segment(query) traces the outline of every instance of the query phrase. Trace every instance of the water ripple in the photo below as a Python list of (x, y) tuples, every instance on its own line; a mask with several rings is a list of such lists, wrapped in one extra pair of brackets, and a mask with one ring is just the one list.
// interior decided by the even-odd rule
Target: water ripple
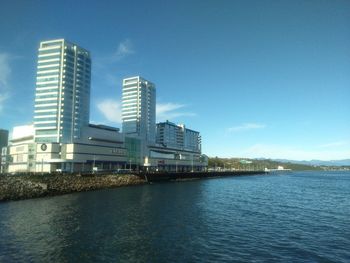
[(291, 173), (281, 176), (256, 176), (202, 180), (179, 183), (167, 183), (67, 195), (49, 198), (4, 203), (0, 203), (0, 262), (174, 262), (350, 262), (350, 212), (350, 173), (307, 173)]

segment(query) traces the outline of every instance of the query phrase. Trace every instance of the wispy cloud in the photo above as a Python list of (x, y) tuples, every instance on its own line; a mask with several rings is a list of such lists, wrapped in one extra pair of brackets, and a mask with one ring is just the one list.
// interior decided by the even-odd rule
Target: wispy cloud
[(99, 110), (107, 120), (114, 123), (118, 123), (118, 124), (122, 122), (121, 109), (121, 104), (119, 101), (111, 99), (107, 99), (100, 101), (97, 105), (98, 110)]
[(227, 129), (230, 132), (238, 132), (252, 130), (258, 129), (262, 129), (266, 127), (266, 125), (265, 124), (253, 123), (244, 123), (244, 124), (237, 126), (231, 127)]
[(135, 51), (133, 47), (133, 45), (130, 39), (126, 39), (124, 40), (118, 44), (117, 50), (115, 51), (111, 57), (112, 61), (119, 61), (126, 57), (127, 56), (135, 53)]
[(117, 45), (114, 49), (109, 51), (109, 52), (102, 54), (102, 53), (97, 55), (94, 60), (94, 67), (100, 76), (102, 74), (100, 73), (111, 72), (111, 68), (112, 68), (117, 65), (113, 65), (131, 55), (136, 53), (134, 46), (131, 40), (129, 39), (125, 39), (118, 43)]
[(171, 103), (159, 103), (156, 105), (156, 109), (157, 121), (173, 120), (179, 117), (186, 116), (196, 116), (196, 114), (192, 112), (185, 111), (182, 109), (186, 107), (187, 106), (183, 104), (173, 103), (169, 102)]
[[(195, 116), (196, 114), (191, 112), (183, 111), (183, 108), (187, 106), (182, 104), (172, 103), (160, 103), (156, 105), (156, 111), (157, 121), (172, 120), (182, 116)], [(109, 99), (104, 99), (97, 103), (97, 108), (108, 121), (111, 122), (120, 124), (122, 121), (122, 111), (121, 102), (117, 100)]]
[(10, 62), (10, 55), (7, 53), (0, 53), (0, 113), (2, 109), (5, 103), (5, 102), (9, 96), (9, 89), (10, 91), (9, 82), (9, 78), (11, 74), (11, 70), (9, 60)]
[(335, 141), (337, 142), (333, 142), (325, 144), (319, 145), (319, 148), (332, 148), (336, 147), (345, 146), (349, 144), (349, 141)]
[(156, 109), (157, 114), (162, 114), (176, 110), (183, 108), (186, 105), (174, 103), (160, 103), (158, 104), (157, 105), (157, 111)]

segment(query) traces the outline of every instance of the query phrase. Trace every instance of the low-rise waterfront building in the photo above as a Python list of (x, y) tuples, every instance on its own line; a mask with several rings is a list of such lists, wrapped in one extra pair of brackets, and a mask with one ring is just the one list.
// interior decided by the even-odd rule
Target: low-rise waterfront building
[(34, 127), (31, 123), (31, 125), (27, 125), (17, 126), (13, 128), (12, 137), (10, 141), (10, 145), (9, 145), (7, 150), (8, 162), (8, 173), (23, 172), (35, 172), (35, 163), (36, 159), (35, 150), (36, 149), (34, 141), (34, 136), (35, 134)]
[(181, 172), (198, 171), (205, 171), (209, 160), (203, 155), (199, 152), (190, 151), (182, 150), (174, 148), (164, 147), (160, 145), (155, 145), (153, 146), (149, 146), (149, 156), (148, 160), (149, 166), (153, 168), (150, 170), (163, 171)]
[(120, 133), (118, 129), (103, 125), (95, 125), (91, 124), (81, 129), (81, 138), (73, 143), (61, 143), (37, 144), (36, 149), (36, 156), (37, 162), (36, 167), (36, 171), (51, 172), (88, 172), (104, 170), (114, 170), (125, 167), (126, 163), (126, 150), (124, 144), (124, 135)]
[(44, 173), (57, 172), (91, 172), (101, 170), (112, 170), (126, 167), (126, 150), (124, 144), (124, 135), (120, 133), (119, 129), (103, 125), (96, 125), (90, 124), (82, 129), (81, 138), (73, 143), (59, 143), (53, 142), (43, 143), (34, 141), (34, 133), (15, 137), (11, 141), (8, 154), (10, 158), (8, 172), (12, 173), (17, 172), (40, 172)]

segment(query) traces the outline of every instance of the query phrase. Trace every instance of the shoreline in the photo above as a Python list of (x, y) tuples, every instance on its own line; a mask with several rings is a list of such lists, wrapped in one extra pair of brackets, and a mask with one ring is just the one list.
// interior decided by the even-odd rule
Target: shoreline
[(141, 185), (156, 182), (160, 182), (173, 181), (180, 182), (204, 179), (224, 177), (242, 176), (267, 174), (262, 171), (232, 171), (230, 172), (190, 172), (170, 173), (166, 172), (141, 174), (139, 175), (130, 174), (118, 175), (109, 174), (101, 175), (74, 175), (70, 174), (62, 175), (63, 174), (55, 175), (50, 174), (44, 175), (22, 175), (0, 176), (0, 202), (23, 200), (28, 199), (61, 195), (72, 193), (82, 192), (105, 189), (136, 185)]
[(0, 176), (0, 203), (2, 202), (22, 200), (36, 198), (62, 195), (72, 193), (83, 192), (104, 189), (121, 187), (125, 186), (140, 185), (148, 183), (143, 178), (136, 175), (100, 175), (88, 176), (66, 175), (25, 175), (23, 176)]

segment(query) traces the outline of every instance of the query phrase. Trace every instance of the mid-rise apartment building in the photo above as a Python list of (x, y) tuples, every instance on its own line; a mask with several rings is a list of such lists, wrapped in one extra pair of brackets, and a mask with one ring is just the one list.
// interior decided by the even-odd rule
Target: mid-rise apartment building
[(157, 124), (157, 131), (156, 142), (164, 147), (196, 152), (201, 152), (201, 137), (199, 132), (187, 128), (182, 124), (177, 125), (174, 123), (168, 121), (162, 122)]

